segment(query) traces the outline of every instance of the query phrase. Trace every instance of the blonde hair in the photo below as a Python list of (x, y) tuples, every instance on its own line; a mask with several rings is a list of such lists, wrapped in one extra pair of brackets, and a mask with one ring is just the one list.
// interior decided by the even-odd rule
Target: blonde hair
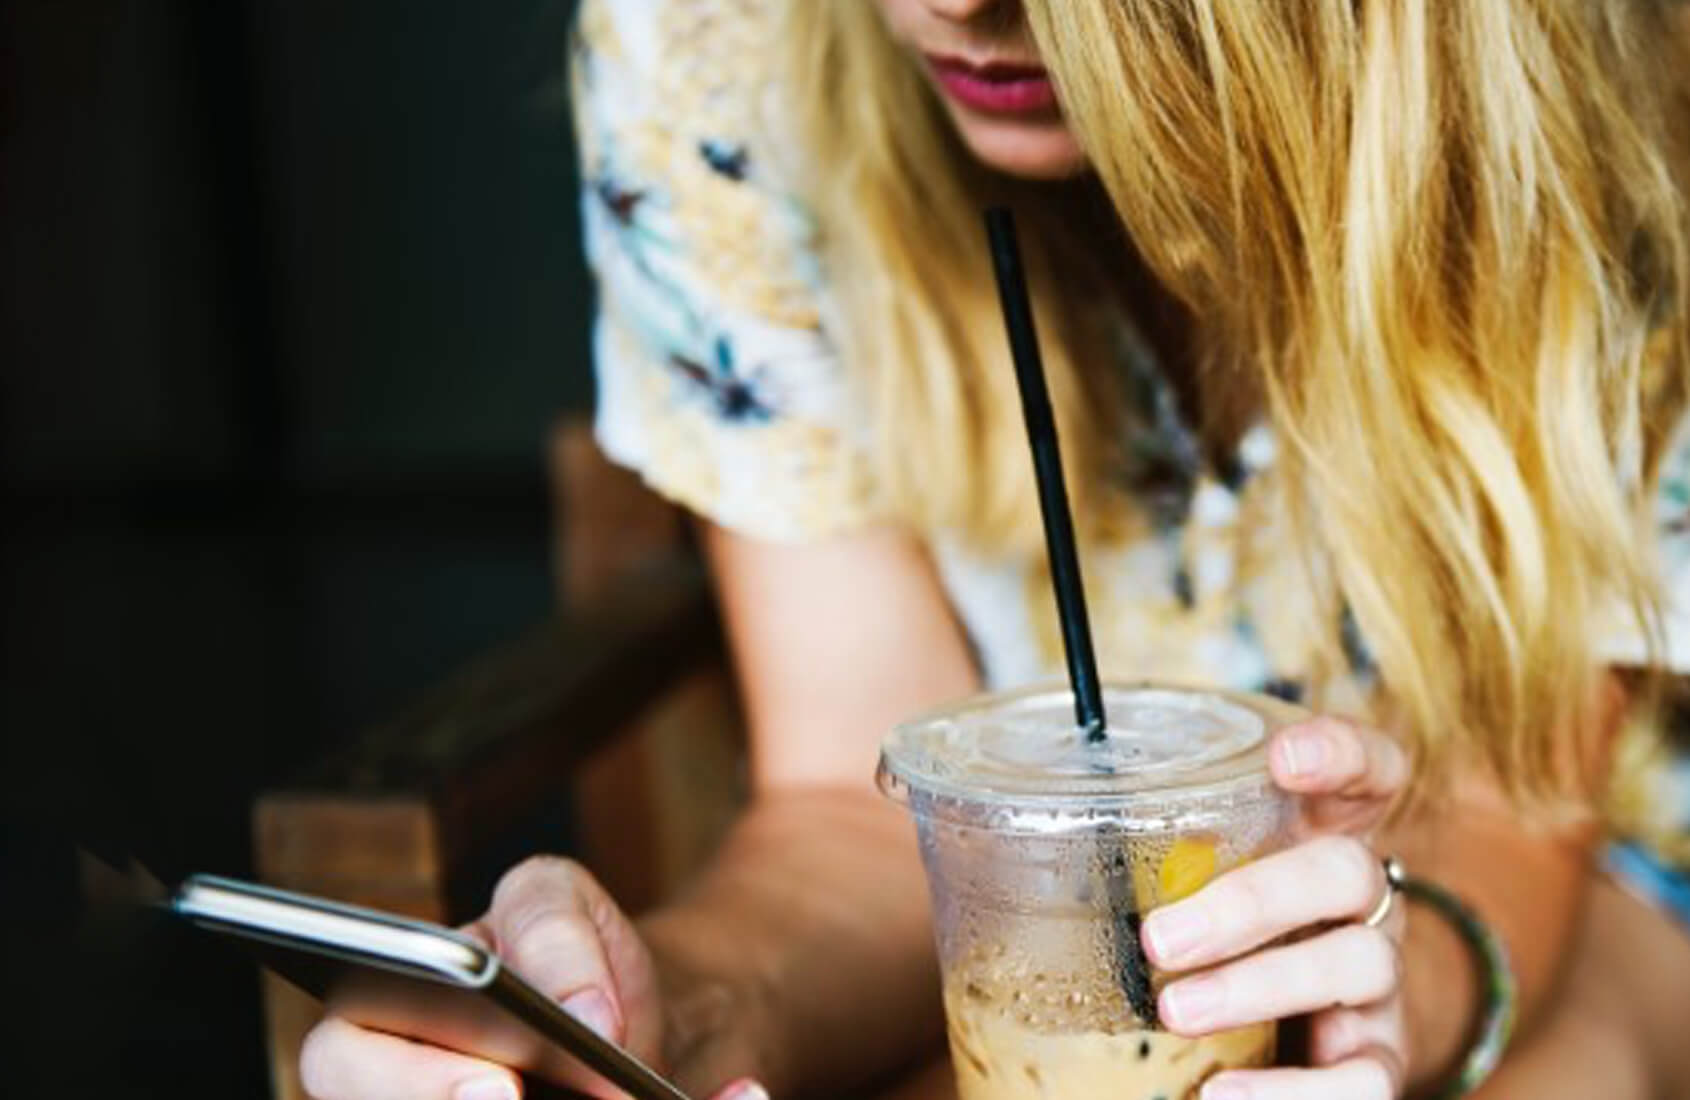
[[(1198, 387), (1207, 413), (1225, 394), (1251, 394), (1283, 443), (1273, 478), (1289, 509), (1292, 540), (1329, 607), (1335, 650), (1340, 607), (1352, 612), (1426, 776), (1458, 757), (1486, 765), (1517, 795), (1550, 796), (1577, 783), (1551, 745), (1560, 731), (1587, 728), (1600, 697), (1594, 631), (1607, 608), (1625, 606), (1647, 633), (1659, 619), (1642, 504), (1652, 468), (1685, 401), (1687, 353), (1686, 48), (1672, 5), (1654, 0), (1314, 0), (1296, 5), (1210, 0), (1023, 0), (1070, 123), (1142, 261), (1201, 324)], [(1074, 488), (1091, 495), (1112, 455), (1092, 307), (1108, 290), (1098, 239), (1076, 239), (1040, 186), (999, 180), (972, 163), (929, 90), (866, 0), (796, 0), (790, 31), (800, 122), (818, 170), (807, 186), (839, 297), (840, 335), (879, 433), (882, 485), (913, 523), (1002, 549), (1031, 545), (1032, 489), (977, 222), (980, 203), (1010, 197), (1040, 224), (1025, 229)], [(1081, 514), (1106, 515), (1104, 502), (1082, 499)]]

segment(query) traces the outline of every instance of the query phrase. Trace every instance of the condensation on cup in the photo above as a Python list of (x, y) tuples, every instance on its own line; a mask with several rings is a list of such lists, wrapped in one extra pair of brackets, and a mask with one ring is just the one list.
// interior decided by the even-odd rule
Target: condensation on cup
[(1193, 893), (1217, 875), (1287, 844), (1296, 807), (1267, 774), (1266, 745), (1273, 731), (1307, 717), (1301, 710), (1268, 697), (1150, 685), (1111, 685), (1105, 689), (1108, 735), (1098, 742), (1076, 728), (1072, 694), (1063, 686), (981, 696), (898, 726), (883, 745), (878, 775), (880, 789), (909, 808), (917, 827), (932, 898), (950, 1040), (961, 1100), (1173, 1100), (1197, 1094), (1205, 1080), (1222, 1070), (1272, 1064), (1277, 1036), (1271, 1023), (1189, 1040), (1163, 1031), (1154, 1018), (1154, 994), (1171, 975), (1151, 972), (1137, 943), (1142, 914)]

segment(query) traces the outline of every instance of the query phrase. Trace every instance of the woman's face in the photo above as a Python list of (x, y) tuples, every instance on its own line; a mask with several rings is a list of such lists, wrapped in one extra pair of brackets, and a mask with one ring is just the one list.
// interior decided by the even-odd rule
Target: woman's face
[(1011, 175), (1043, 179), (1071, 177), (1083, 171), (1087, 162), (1057, 107), (1053, 86), (1039, 58), (1019, 0), (879, 0), (893, 35), (909, 49), (941, 97), (966, 144), (983, 163)]

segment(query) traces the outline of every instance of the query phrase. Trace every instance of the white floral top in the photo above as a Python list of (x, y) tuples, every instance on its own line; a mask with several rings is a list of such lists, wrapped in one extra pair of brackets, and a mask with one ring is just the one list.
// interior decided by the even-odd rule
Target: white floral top
[[(750, 63), (774, 32), (771, 0), (583, 0), (574, 51), (588, 256), (599, 279), (597, 435), (611, 458), (639, 471), (656, 490), (726, 527), (770, 540), (801, 541), (863, 528), (884, 520), (851, 377), (825, 330), (829, 293), (811, 247), (812, 226), (781, 169), (793, 146), (783, 133), (780, 98)], [(1205, 465), (1155, 364), (1135, 343), (1121, 356), (1134, 406), (1122, 416), (1145, 475), (1146, 513), (1158, 518), (1125, 542), (1082, 549), (1094, 629), (1105, 675), (1210, 683), (1297, 698), (1307, 690), (1323, 625), (1304, 600), (1296, 563), (1273, 551), (1273, 437), (1263, 428), (1249, 434), (1223, 470)], [(1060, 673), (1061, 645), (1043, 559), (985, 558), (942, 536), (931, 545), (945, 585), (992, 686), (1007, 686)], [(1687, 424), (1663, 469), (1656, 496), (1662, 566), (1676, 599), (1667, 629), (1671, 665), (1690, 673), (1690, 430)], [(1363, 710), (1372, 672), (1362, 640), (1349, 630), (1349, 668), (1322, 679), (1322, 707)], [(1652, 801), (1690, 834), (1690, 767), (1661, 772)], [(1640, 658), (1642, 641), (1616, 627), (1605, 645), (1616, 663)]]

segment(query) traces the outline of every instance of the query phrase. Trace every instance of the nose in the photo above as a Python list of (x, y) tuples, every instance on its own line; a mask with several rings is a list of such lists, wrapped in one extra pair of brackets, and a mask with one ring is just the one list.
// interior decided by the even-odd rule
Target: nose
[(946, 20), (960, 23), (975, 22), (988, 17), (1007, 18), (1017, 5), (1018, 0), (923, 0), (930, 12)]

